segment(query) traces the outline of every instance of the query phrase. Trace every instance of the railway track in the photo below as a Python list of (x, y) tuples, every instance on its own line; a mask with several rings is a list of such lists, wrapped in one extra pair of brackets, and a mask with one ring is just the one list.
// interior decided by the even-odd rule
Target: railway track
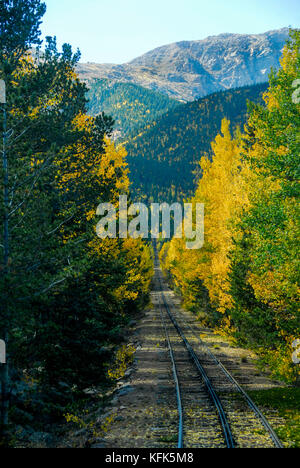
[(174, 306), (168, 292), (168, 288), (164, 285), (164, 281), (158, 258), (156, 259), (155, 272), (156, 293), (162, 324), (165, 334), (171, 360), (173, 377), (176, 389), (178, 413), (178, 448), (232, 448), (283, 448), (283, 446), (266, 418), (226, 367), (219, 361), (199, 336), (199, 332), (193, 323)]

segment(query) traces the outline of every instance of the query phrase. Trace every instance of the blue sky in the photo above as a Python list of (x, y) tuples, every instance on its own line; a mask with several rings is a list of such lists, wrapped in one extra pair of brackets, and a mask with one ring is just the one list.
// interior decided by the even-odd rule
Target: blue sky
[(300, 27), (300, 0), (143, 0), (46, 0), (47, 10), (42, 28), (43, 36), (50, 35), (56, 35), (59, 43), (68, 42), (75, 48), (79, 48), (82, 53), (82, 61), (86, 61), (102, 63), (124, 63), (158, 46), (182, 40), (196, 40), (225, 32), (244, 33), (259, 33), (287, 26)]

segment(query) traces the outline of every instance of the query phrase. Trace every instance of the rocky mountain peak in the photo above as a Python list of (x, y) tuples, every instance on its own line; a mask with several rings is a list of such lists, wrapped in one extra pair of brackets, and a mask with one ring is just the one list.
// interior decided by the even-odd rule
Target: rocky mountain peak
[(115, 82), (134, 83), (149, 89), (158, 91), (178, 100), (191, 101), (216, 91), (265, 82), (272, 67), (278, 68), (283, 47), (289, 35), (288, 27), (279, 30), (271, 31), (261, 34), (252, 34), (246, 35), (225, 33), (218, 36), (211, 36), (203, 40), (193, 41), (183, 41), (159, 47), (123, 65), (79, 64), (78, 69), (80, 76), (87, 81), (97, 78), (105, 78)]

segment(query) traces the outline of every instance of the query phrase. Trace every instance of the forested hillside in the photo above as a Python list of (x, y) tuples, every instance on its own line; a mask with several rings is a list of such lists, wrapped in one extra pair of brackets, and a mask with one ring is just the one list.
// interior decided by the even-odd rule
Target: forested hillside
[(113, 83), (108, 80), (102, 79), (89, 82), (89, 90), (87, 96), (89, 102), (88, 107), (89, 113), (94, 116), (98, 115), (100, 112), (104, 112), (114, 118), (115, 122), (114, 128), (116, 136), (119, 138), (124, 137), (156, 119), (161, 115), (178, 106), (179, 102), (157, 92), (149, 90), (138, 85), (126, 83)]
[(183, 196), (190, 194), (195, 187), (194, 180), (200, 175), (198, 162), (205, 153), (211, 154), (211, 142), (219, 132), (222, 119), (226, 117), (231, 120), (233, 129), (239, 125), (242, 129), (247, 120), (247, 100), (255, 102), (261, 102), (263, 93), (267, 88), (267, 83), (228, 91), (216, 93), (194, 102), (181, 105), (175, 109), (168, 112), (148, 126), (129, 138), (125, 144), (128, 155), (127, 159), (131, 175), (133, 197), (152, 198), (156, 201), (170, 201), (181, 200)]
[(220, 133), (212, 143), (213, 157), (211, 162), (206, 156), (201, 159), (202, 178), (198, 184), (192, 201), (205, 204), (205, 244), (201, 250), (187, 251), (183, 240), (173, 239), (170, 244), (165, 244), (161, 253), (165, 268), (170, 271), (177, 287), (181, 290), (187, 307), (193, 310), (204, 323), (217, 327), (243, 345), (250, 346), (260, 354), (263, 363), (268, 363), (275, 376), (290, 382), (300, 381), (299, 367), (292, 361), (293, 345), (300, 334), (299, 287), (299, 142), (300, 115), (299, 90), (295, 90), (300, 74), (300, 31), (291, 31), (291, 39), (284, 51), (279, 72), (270, 76), (270, 84), (262, 105), (252, 105), (245, 132), (234, 135), (232, 131), (234, 127), (224, 118)]

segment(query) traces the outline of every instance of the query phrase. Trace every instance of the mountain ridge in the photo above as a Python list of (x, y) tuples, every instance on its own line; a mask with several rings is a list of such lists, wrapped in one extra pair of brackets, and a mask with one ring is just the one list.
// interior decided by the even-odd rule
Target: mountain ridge
[(113, 82), (132, 83), (159, 92), (179, 101), (188, 102), (195, 100), (217, 91), (266, 82), (271, 68), (279, 68), (279, 60), (285, 43), (289, 35), (289, 28), (283, 28), (260, 34), (235, 34), (225, 33), (197, 41), (182, 41), (156, 48), (124, 64), (119, 65), (111, 64), (80, 63), (77, 68), (80, 78), (90, 84), (94, 79), (107, 79)]

